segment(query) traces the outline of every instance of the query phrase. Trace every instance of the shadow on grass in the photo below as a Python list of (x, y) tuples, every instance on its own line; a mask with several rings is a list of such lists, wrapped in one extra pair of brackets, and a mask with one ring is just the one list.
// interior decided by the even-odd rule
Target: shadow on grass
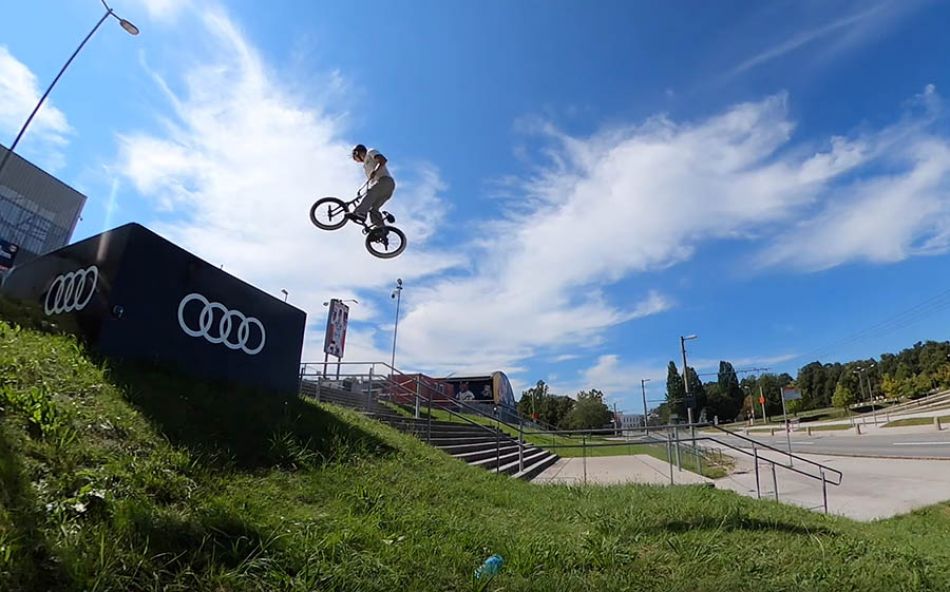
[(701, 530), (744, 531), (779, 532), (798, 535), (824, 535), (833, 536), (838, 534), (834, 531), (823, 527), (810, 527), (800, 524), (778, 521), (762, 520), (741, 515), (730, 515), (717, 520), (713, 517), (701, 517), (685, 520), (672, 520), (659, 523), (646, 528), (645, 530), (660, 533), (678, 533)]
[(128, 502), (117, 508), (114, 519), (115, 532), (120, 534), (131, 548), (146, 549), (142, 554), (155, 564), (151, 571), (169, 580), (177, 572), (187, 570), (197, 573), (226, 570), (245, 567), (257, 557), (270, 555), (277, 545), (277, 539), (265, 537), (240, 517), (227, 510), (202, 509), (183, 518), (181, 514), (159, 510), (150, 505)]
[(0, 504), (7, 512), (12, 524), (12, 531), (6, 534), (4, 544), (12, 548), (8, 555), (0, 556), (0, 585), (7, 577), (12, 590), (57, 590), (71, 588), (70, 579), (40, 528), (43, 518), (36, 498), (18, 456), (6, 436), (4, 426), (0, 426)]
[(377, 437), (339, 419), (332, 414), (294, 395), (286, 395), (197, 380), (160, 367), (147, 367), (138, 364), (116, 366), (110, 372), (112, 380), (124, 393), (129, 402), (142, 412), (171, 443), (184, 446), (213, 464), (232, 464), (244, 469), (267, 468), (287, 468), (345, 461), (360, 456), (382, 456), (394, 450)]

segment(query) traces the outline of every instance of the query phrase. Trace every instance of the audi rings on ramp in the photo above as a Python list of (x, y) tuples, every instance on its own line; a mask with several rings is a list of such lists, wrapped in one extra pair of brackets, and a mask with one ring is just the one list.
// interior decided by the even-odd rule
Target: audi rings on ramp
[(44, 311), (47, 316), (83, 310), (89, 304), (95, 292), (99, 276), (99, 271), (96, 265), (59, 275), (53, 281), (48, 289), (44, 303)]
[[(239, 311), (229, 309), (221, 303), (209, 301), (206, 297), (198, 293), (190, 293), (181, 300), (178, 309), (178, 321), (183, 332), (192, 337), (202, 337), (212, 344), (223, 344), (231, 350), (239, 350), (249, 355), (255, 355), (263, 350), (266, 339), (266, 332), (262, 323), (256, 317), (248, 317)], [(189, 326), (185, 319), (185, 308), (192, 302), (199, 302), (203, 307), (198, 316), (198, 326), (194, 328)], [(256, 326), (260, 334), (260, 340), (256, 347), (249, 348), (248, 344), (251, 338), (251, 327)], [(217, 334), (213, 332), (214, 325), (215, 311), (219, 311), (222, 315), (217, 324)], [(236, 333), (236, 340), (230, 340), (235, 320), (239, 323)]]

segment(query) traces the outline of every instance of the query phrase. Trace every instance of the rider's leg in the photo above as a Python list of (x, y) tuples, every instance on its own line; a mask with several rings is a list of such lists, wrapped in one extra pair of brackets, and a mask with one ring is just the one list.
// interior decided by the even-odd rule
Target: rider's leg
[(383, 225), (383, 218), (379, 211), (380, 207), (391, 198), (395, 188), (395, 183), (391, 177), (382, 177), (368, 190), (366, 195), (354, 212), (354, 214), (365, 216), (368, 213), (374, 226), (379, 226)]

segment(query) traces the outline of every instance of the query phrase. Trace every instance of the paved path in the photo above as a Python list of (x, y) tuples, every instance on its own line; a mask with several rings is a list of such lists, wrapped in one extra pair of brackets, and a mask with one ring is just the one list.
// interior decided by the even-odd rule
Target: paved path
[[(950, 430), (937, 431), (908, 431), (901, 428), (892, 428), (895, 432), (880, 430), (868, 435), (857, 435), (853, 433), (827, 432), (813, 432), (812, 437), (801, 433), (793, 433), (791, 437), (792, 452), (796, 454), (806, 453), (893, 458), (950, 459)], [(775, 437), (765, 434), (752, 433), (748, 437), (783, 450), (788, 446), (784, 433), (777, 432)], [(739, 438), (729, 437), (722, 433), (715, 434), (709, 432), (705, 434), (741, 448), (751, 448), (751, 444)], [(700, 444), (714, 446), (713, 442)], [(944, 470), (950, 472), (950, 464)]]
[[(840, 470), (844, 476), (840, 486), (827, 486), (829, 513), (843, 515), (860, 521), (887, 518), (950, 499), (950, 460), (911, 460), (843, 457), (826, 455), (805, 454), (801, 457)], [(821, 482), (778, 468), (776, 474), (779, 496), (779, 501), (821, 511), (823, 506)], [(756, 497), (754, 461), (743, 457), (737, 459), (736, 472), (715, 482), (717, 488), (731, 490), (744, 495)], [(774, 500), (774, 488), (769, 463), (761, 462), (759, 472), (761, 497)], [(776, 453), (768, 456), (779, 463), (788, 459)]]
[[(818, 454), (801, 454), (804, 458), (841, 471), (844, 475), (840, 486), (827, 485), (828, 512), (859, 520), (871, 520), (887, 518), (950, 499), (950, 460), (914, 460), (848, 457)], [(585, 463), (583, 458), (562, 458), (532, 481), (543, 484), (578, 485), (588, 484), (621, 484), (628, 483), (670, 485), (670, 465), (647, 455), (588, 458)], [(775, 488), (769, 463), (761, 459), (759, 469), (759, 486), (757, 495), (754, 461), (746, 456), (732, 452), (736, 460), (736, 472), (714, 482), (715, 487), (748, 496), (774, 500)], [(823, 512), (822, 482), (778, 467), (775, 472), (779, 501)], [(673, 469), (674, 484), (704, 484), (712, 481), (693, 473)], [(787, 455), (766, 451), (762, 456), (781, 464), (787, 463)], [(798, 465), (807, 472), (817, 474), (816, 468)]]
[[(546, 484), (581, 485), (585, 484), (585, 472), (587, 484), (620, 484), (629, 483), (670, 485), (670, 465), (647, 455), (627, 455), (625, 456), (595, 457), (586, 459), (586, 468), (583, 458), (562, 458), (535, 478), (532, 482)], [(709, 483), (710, 480), (691, 472), (673, 470), (674, 484), (696, 484)]]

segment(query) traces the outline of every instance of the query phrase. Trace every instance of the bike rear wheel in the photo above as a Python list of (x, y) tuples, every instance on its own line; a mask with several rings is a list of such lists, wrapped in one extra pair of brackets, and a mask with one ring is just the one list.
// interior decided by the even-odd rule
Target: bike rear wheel
[(335, 230), (340, 228), (345, 225), (348, 220), (346, 217), (347, 212), (347, 208), (344, 201), (334, 197), (325, 197), (316, 201), (313, 205), (310, 211), (310, 219), (315, 226), (324, 230)]
[(394, 258), (403, 252), (407, 245), (405, 234), (400, 229), (390, 226), (384, 226), (371, 230), (368, 234), (365, 241), (365, 245), (368, 251), (373, 255), (379, 258), (386, 259)]

